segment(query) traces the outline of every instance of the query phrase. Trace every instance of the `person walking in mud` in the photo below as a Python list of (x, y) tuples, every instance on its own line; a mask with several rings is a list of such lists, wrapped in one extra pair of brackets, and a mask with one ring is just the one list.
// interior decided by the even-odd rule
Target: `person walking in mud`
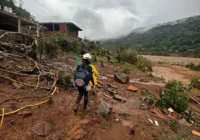
[(73, 110), (76, 114), (78, 111), (78, 107), (79, 109), (80, 102), (83, 96), (84, 96), (84, 102), (83, 111), (85, 111), (87, 107), (88, 101), (88, 93), (92, 88), (94, 89), (97, 83), (97, 79), (98, 73), (94, 65), (92, 65), (90, 61), (92, 58), (90, 54), (88, 53), (87, 53), (83, 55), (82, 64), (77, 66), (77, 68), (74, 74), (74, 78), (75, 84), (78, 89), (79, 94), (76, 101), (76, 104)]

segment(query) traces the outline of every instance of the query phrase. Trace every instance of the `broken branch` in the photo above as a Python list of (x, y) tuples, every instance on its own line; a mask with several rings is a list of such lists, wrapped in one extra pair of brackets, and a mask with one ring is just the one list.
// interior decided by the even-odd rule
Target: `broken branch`
[[(21, 82), (15, 80), (7, 76), (0, 75), (0, 77), (10, 81), (13, 82), (21, 84), (27, 86), (31, 87), (35, 87), (35, 85), (32, 85)], [(38, 86), (38, 88), (49, 90), (51, 89), (49, 88)]]

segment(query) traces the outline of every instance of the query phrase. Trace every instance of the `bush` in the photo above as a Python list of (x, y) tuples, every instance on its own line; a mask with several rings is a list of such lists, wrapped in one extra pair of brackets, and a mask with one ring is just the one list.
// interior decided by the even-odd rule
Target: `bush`
[(72, 86), (72, 81), (71, 83), (72, 76), (70, 75), (65, 75), (64, 72), (59, 72), (57, 84), (62, 86), (66, 88)]
[(187, 64), (186, 67), (196, 71), (200, 71), (200, 63), (197, 65), (193, 64), (195, 63), (189, 63), (191, 64)]
[(52, 60), (57, 57), (57, 53), (58, 47), (57, 48), (56, 44), (54, 44), (49, 38), (45, 38), (47, 39), (44, 39), (43, 46), (43, 48), (45, 52), (46, 57), (50, 60)]
[[(80, 53), (81, 52), (82, 42), (78, 39), (74, 39), (71, 45), (72, 52), (73, 51), (77, 53)], [(84, 49), (85, 49), (85, 48), (84, 47)]]
[(104, 63), (102, 59), (101, 61), (101, 68), (105, 67), (104, 66)]
[(145, 72), (146, 71), (150, 71), (151, 73), (152, 69), (152, 63), (148, 60), (145, 58), (141, 56), (138, 56), (137, 59), (136, 65), (141, 71)]
[(184, 87), (183, 83), (180, 81), (175, 80), (171, 80), (166, 84), (166, 88), (171, 89), (178, 91), (181, 91), (179, 92), (183, 91)]
[(125, 68), (123, 71), (123, 73), (128, 74), (130, 73), (130, 69), (129, 68)]
[(170, 89), (165, 91), (164, 92), (160, 91), (160, 98), (157, 103), (158, 106), (162, 108), (168, 108), (170, 107), (174, 109), (177, 113), (181, 113), (182, 114), (187, 110), (188, 102), (189, 101), (187, 96), (186, 95), (186, 91), (190, 89), (189, 88), (182, 86), (184, 85), (180, 82), (175, 80), (171, 81), (167, 84), (167, 87)]
[(200, 77), (198, 78), (193, 78), (191, 82), (191, 85), (196, 88), (200, 89)]
[(120, 62), (127, 62), (131, 64), (136, 65), (136, 67), (140, 70), (144, 72), (147, 71), (152, 71), (152, 63), (150, 61), (143, 57), (137, 54), (135, 51), (128, 47), (122, 47), (119, 51), (118, 49), (118, 54), (116, 58), (120, 64)]

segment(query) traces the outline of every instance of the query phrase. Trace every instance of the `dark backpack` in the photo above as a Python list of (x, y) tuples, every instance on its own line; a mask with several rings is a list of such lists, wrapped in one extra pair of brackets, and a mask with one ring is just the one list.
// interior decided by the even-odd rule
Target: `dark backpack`
[(87, 80), (89, 75), (90, 75), (88, 71), (87, 72), (87, 67), (89, 66), (86, 66), (80, 65), (80, 68), (79, 69), (75, 71), (74, 76), (74, 81), (76, 86), (79, 87), (86, 87), (87, 85), (86, 86), (87, 82), (86, 84), (86, 78)]

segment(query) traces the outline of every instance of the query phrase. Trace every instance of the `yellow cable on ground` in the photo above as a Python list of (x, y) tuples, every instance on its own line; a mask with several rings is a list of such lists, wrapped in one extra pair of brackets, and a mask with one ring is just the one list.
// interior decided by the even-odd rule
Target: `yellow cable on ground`
[(0, 124), (0, 128), (1, 128), (3, 123), (5, 113), (4, 115), (4, 107), (2, 110), (2, 116)]
[(34, 90), (36, 90), (38, 88), (40, 81), (40, 75), (38, 75), (38, 81), (36, 86)]
[(13, 111), (5, 113), (6, 114), (2, 113), (0, 116), (4, 117), (2, 116), (5, 116), (10, 115), (18, 112), (26, 108), (31, 107), (38, 106), (48, 102), (49, 101), (50, 101), (52, 96), (53, 96), (57, 89), (57, 87), (55, 87), (53, 91), (50, 95), (48, 99), (39, 103), (28, 105), (25, 106)]
[(20, 73), (7, 70), (1, 69), (0, 70), (1, 71), (14, 74), (17, 75), (23, 76), (34, 77), (39, 77), (37, 75), (33, 75)]

